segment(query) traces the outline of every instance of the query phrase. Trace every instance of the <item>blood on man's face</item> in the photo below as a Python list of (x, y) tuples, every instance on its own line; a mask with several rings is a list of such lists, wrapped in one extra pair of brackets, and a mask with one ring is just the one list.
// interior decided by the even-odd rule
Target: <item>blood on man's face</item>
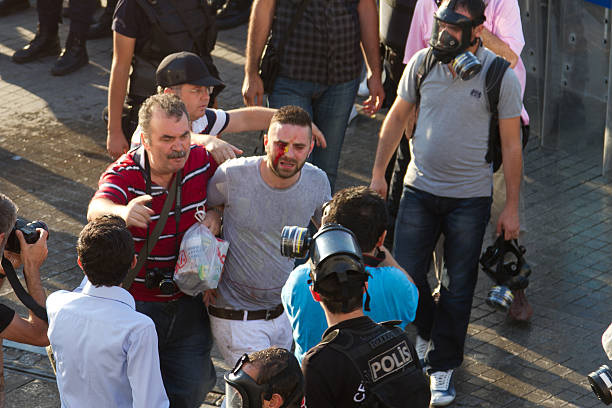
[(296, 175), (304, 165), (308, 156), (312, 150), (313, 144), (310, 128), (296, 125), (273, 123), (270, 128), (267, 137), (266, 149), (268, 162), (268, 165), (274, 174), (281, 178), (290, 178)]

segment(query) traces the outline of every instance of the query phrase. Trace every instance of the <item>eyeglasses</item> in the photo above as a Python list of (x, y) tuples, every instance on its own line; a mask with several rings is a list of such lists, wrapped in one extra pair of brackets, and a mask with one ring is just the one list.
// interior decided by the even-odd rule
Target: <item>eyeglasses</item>
[(206, 95), (210, 95), (212, 94), (214, 90), (214, 86), (206, 86), (208, 87), (201, 86), (197, 86), (199, 87), (195, 87), (188, 91), (192, 94), (197, 95), (199, 95), (198, 96), (206, 94)]

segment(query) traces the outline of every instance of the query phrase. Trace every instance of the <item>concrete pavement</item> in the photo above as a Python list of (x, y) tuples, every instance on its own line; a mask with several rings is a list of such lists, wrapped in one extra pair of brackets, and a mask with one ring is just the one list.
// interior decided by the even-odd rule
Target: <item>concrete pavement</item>
[[(601, 334), (612, 319), (612, 184), (600, 176), (601, 147), (590, 146), (578, 151), (549, 151), (538, 147), (538, 139), (532, 138), (525, 154), (527, 219), (529, 231), (524, 241), (533, 270), (528, 296), (535, 311), (531, 324), (516, 324), (486, 306), (484, 299), (491, 282), (483, 273), (478, 283), (466, 345), (464, 365), (457, 371), (457, 407), (587, 407), (603, 406), (590, 391), (585, 375), (608, 361), (601, 347)], [(74, 248), (76, 237), (84, 224), (87, 205), (96, 188), (99, 175), (110, 163), (105, 150), (105, 127), (100, 113), (105, 105), (112, 46), (109, 38), (88, 42), (90, 65), (67, 77), (52, 77), (49, 72), (53, 58), (22, 65), (12, 63), (9, 56), (32, 37), (36, 26), (36, 11), (32, 9), (0, 19), (0, 191), (10, 196), (19, 205), (21, 217), (44, 220), (51, 228), (48, 259), (44, 266), (44, 284), (48, 291), (74, 288), (81, 279)], [(35, 352), (4, 346), (6, 407), (58, 407), (59, 398), (46, 358)], [(368, 183), (379, 129), (384, 113), (372, 118), (360, 114), (354, 121), (347, 134), (340, 164), (338, 188)], [(246, 25), (232, 30), (220, 32), (214, 54), (215, 61), (228, 88), (221, 95), (219, 106), (226, 109), (243, 106), (240, 92), (243, 72)], [(257, 133), (227, 135), (226, 139), (251, 154), (257, 143)], [(24, 313), (7, 284), (0, 291), (4, 303), (11, 304)], [(208, 403), (219, 404), (220, 387), (209, 395)], [(228, 368), (216, 359), (219, 376)], [(61, 39), (65, 41), (67, 26), (61, 27)]]

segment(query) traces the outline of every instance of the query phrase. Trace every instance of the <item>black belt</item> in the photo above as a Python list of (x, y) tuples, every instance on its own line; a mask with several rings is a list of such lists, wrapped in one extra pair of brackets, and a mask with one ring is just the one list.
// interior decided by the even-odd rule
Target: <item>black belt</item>
[(208, 311), (210, 315), (220, 318), (232, 320), (244, 320), (245, 314), (246, 312), (246, 320), (269, 320), (277, 318), (283, 313), (284, 309), (282, 304), (277, 305), (274, 309), (250, 311), (218, 308), (212, 305), (208, 305)]

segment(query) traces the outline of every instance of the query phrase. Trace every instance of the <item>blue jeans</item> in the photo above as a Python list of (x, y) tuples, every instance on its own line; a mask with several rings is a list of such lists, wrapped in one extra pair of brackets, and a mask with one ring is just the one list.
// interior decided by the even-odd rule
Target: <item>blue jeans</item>
[(274, 83), (274, 89), (269, 98), (270, 107), (277, 108), (288, 105), (295, 105), (301, 107), (309, 113), (313, 121), (325, 136), (327, 143), (326, 150), (315, 147), (309, 161), (326, 172), (333, 193), (341, 151), (349, 116), (352, 109), (359, 83), (358, 78), (347, 82), (333, 85), (327, 85), (306, 81), (296, 80), (285, 77), (279, 76)]
[[(405, 185), (396, 221), (394, 255), (399, 264), (403, 266), (414, 280), (419, 290), (419, 297), (415, 323), (422, 338), (431, 340), (433, 345), (429, 350), (425, 360), (430, 372), (439, 371), (458, 367), (462, 364), (464, 346), (478, 272), (478, 263), (485, 231), (490, 215), (491, 197), (461, 198), (440, 197)], [(445, 236), (444, 251), (449, 280), (448, 288), (442, 286), (438, 305), (434, 303), (430, 286), (427, 279), (434, 248), (441, 233)]]
[(171, 408), (198, 408), (206, 396), (216, 383), (216, 374), (210, 355), (212, 344), (212, 337), (208, 315), (200, 297), (191, 297), (185, 295), (177, 300), (165, 303), (136, 301), (136, 310), (145, 314), (151, 318), (155, 324), (158, 337), (160, 363), (162, 379), (169, 399)]

